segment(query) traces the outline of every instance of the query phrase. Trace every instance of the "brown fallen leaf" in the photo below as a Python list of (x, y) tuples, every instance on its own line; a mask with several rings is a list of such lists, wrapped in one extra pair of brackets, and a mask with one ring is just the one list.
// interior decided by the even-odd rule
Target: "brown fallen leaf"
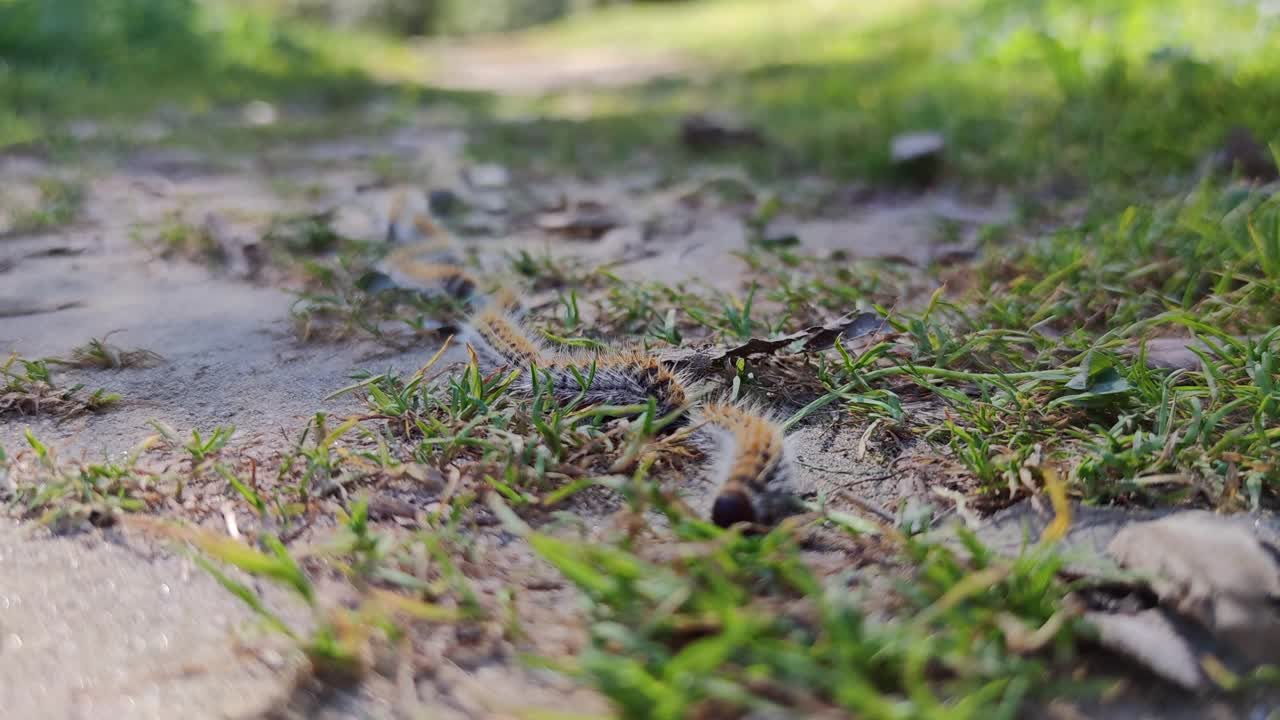
[(757, 355), (774, 353), (789, 348), (798, 353), (820, 352), (831, 347), (839, 340), (851, 340), (887, 331), (890, 327), (885, 319), (875, 312), (860, 312), (847, 314), (829, 322), (775, 338), (752, 338), (736, 346), (729, 347), (677, 348), (660, 353), (660, 359), (671, 364), (688, 366), (692, 369), (707, 368), (724, 360), (731, 360)]
[(589, 201), (580, 201), (565, 209), (541, 213), (537, 220), (538, 226), (545, 231), (576, 239), (597, 240), (613, 229), (622, 224), (621, 218), (602, 204)]

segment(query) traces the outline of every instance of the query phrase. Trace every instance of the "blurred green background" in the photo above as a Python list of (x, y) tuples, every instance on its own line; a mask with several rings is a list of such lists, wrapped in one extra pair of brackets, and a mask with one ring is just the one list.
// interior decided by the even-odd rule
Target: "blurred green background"
[[(1280, 138), (1280, 8), (1273, 0), (904, 0), (881, 2), (834, 0), (675, 0), (640, 2), (576, 0), (0, 0), (0, 146), (57, 140), (66, 121), (84, 117), (126, 119), (167, 107), (192, 114), (254, 99), (300, 103), (327, 111), (391, 94), (414, 106), (445, 100), (473, 110), (473, 148), (482, 155), (514, 162), (531, 157), (580, 169), (600, 168), (670, 138), (672, 123), (685, 113), (708, 109), (734, 111), (779, 142), (744, 160), (759, 172), (812, 172), (873, 178), (887, 166), (887, 138), (902, 130), (931, 129), (946, 134), (953, 173), (999, 184), (1053, 184), (1123, 190), (1190, 170), (1235, 127), (1245, 127), (1265, 145)], [(597, 47), (618, 55), (667, 53), (680, 57), (686, 70), (636, 87), (588, 92), (550, 92), (512, 102), (489, 93), (436, 93), (458, 68), (436, 51), (461, 42), (497, 48), (534, 48), (545, 54)], [(501, 119), (517, 114), (537, 121), (504, 124)]]

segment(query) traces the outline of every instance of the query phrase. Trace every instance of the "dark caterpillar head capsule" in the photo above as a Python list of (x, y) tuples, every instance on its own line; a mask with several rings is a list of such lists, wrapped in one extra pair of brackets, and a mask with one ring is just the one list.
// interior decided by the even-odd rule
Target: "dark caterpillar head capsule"
[(711, 517), (713, 523), (722, 528), (727, 528), (740, 522), (754, 523), (756, 519), (756, 513), (750, 498), (744, 490), (736, 488), (722, 490), (715, 500), (712, 508)]

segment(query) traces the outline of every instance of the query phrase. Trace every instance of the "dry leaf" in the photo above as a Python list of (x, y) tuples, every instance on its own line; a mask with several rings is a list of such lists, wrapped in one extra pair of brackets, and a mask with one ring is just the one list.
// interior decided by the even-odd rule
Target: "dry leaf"
[(588, 201), (581, 201), (566, 209), (546, 212), (539, 215), (537, 222), (540, 228), (548, 232), (559, 234), (576, 239), (597, 240), (623, 222), (619, 217), (602, 204)]
[(685, 367), (696, 372), (706, 369), (723, 361), (764, 354), (772, 354), (789, 348), (798, 353), (820, 352), (831, 347), (839, 340), (851, 340), (886, 331), (891, 327), (879, 314), (870, 312), (848, 314), (822, 325), (813, 326), (797, 332), (775, 338), (752, 338), (734, 347), (676, 348), (660, 353), (660, 359), (671, 364)]
[(1198, 623), (1245, 658), (1255, 662), (1280, 662), (1280, 616), (1275, 605), (1280, 596), (1280, 570), (1275, 549), (1258, 538), (1249, 521), (1219, 516), (1206, 511), (1191, 511), (1124, 527), (1109, 544), (1106, 552), (1126, 569), (1150, 578), (1150, 583), (1163, 605)]
[(1208, 684), (1198, 659), (1205, 646), (1198, 647), (1188, 640), (1188, 632), (1194, 630), (1164, 610), (1156, 608), (1131, 614), (1100, 612), (1086, 613), (1085, 618), (1097, 631), (1099, 644), (1104, 648), (1135, 661), (1158, 676), (1188, 690), (1207, 690)]

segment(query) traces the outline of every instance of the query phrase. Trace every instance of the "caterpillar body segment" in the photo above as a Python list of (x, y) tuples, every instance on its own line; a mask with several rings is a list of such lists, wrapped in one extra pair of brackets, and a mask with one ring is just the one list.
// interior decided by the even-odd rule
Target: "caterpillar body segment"
[(444, 294), (459, 299), (467, 299), (475, 295), (480, 284), (479, 279), (465, 269), (462, 249), (451, 233), (431, 215), (421, 194), (401, 192), (392, 198), (385, 240), (393, 248), (378, 268), (400, 287), (411, 288), (427, 294)]
[[(549, 358), (537, 368), (537, 384), (563, 404), (580, 398), (585, 405), (642, 406), (654, 400), (658, 419), (686, 409), (690, 396), (683, 379), (653, 358), (629, 353)], [(523, 392), (534, 392), (534, 378), (527, 373), (516, 384)]]
[(532, 366), (544, 366), (552, 363), (555, 355), (516, 318), (501, 307), (491, 306), (476, 313), (463, 331), (463, 339), (472, 345), (482, 362), (494, 369), (503, 366), (514, 368), (527, 369)]
[(443, 293), (460, 300), (464, 300), (474, 296), (481, 282), (476, 276), (459, 265), (427, 258), (417, 254), (422, 249), (415, 247), (404, 247), (392, 251), (385, 260), (381, 269), (400, 287), (412, 288), (427, 294)]
[(653, 398), (660, 417), (682, 410), (689, 404), (690, 396), (684, 379), (654, 358), (638, 352), (588, 354), (564, 352), (550, 347), (534, 335), (513, 315), (498, 307), (490, 307), (476, 313), (463, 333), (464, 340), (472, 344), (479, 358), (493, 369), (503, 366), (525, 370), (512, 386), (514, 390), (530, 397), (538, 387), (561, 403), (568, 403), (580, 398), (587, 405), (632, 406), (645, 405)]

